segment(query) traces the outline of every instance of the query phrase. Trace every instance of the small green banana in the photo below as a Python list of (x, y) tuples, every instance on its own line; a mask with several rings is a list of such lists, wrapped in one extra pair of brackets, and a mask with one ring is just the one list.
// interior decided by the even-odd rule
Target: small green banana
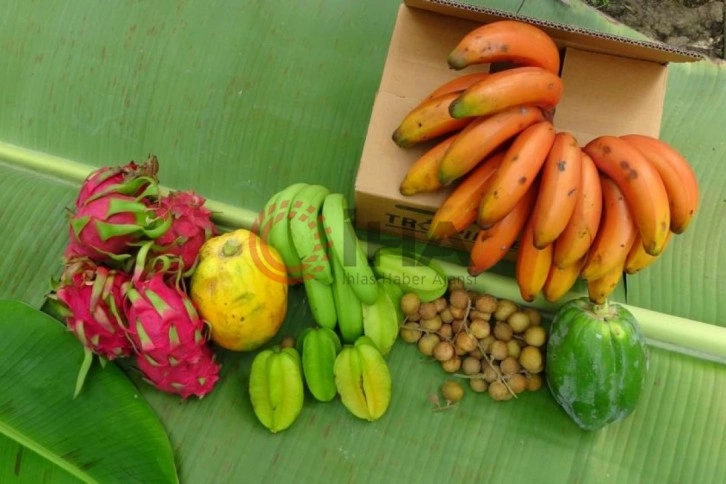
[(284, 188), (275, 195), (273, 212), (265, 222), (270, 227), (267, 234), (268, 239), (266, 242), (278, 250), (287, 268), (289, 281), (292, 285), (301, 282), (302, 278), (301, 268), (302, 264), (293, 244), (292, 235), (290, 231), (289, 218), (290, 209), (294, 198), (297, 193), (308, 185), (304, 183), (295, 183)]
[(304, 387), (300, 354), (296, 348), (275, 346), (275, 347), (261, 351), (254, 358), (251, 367), (249, 386), (250, 397), (254, 412), (261, 423), (274, 434), (290, 427), (298, 417), (301, 412), (304, 401)]
[(380, 419), (386, 412), (390, 405), (392, 389), (392, 381), (390, 371), (384, 358), (370, 339), (364, 336), (351, 345), (347, 345), (342, 348), (336, 359), (334, 367), (335, 379), (337, 390), (343, 404), (352, 414), (361, 419), (372, 421)]
[(337, 315), (332, 285), (327, 285), (320, 282), (317, 279), (305, 277), (303, 281), (308, 304), (314, 319), (320, 326), (334, 330), (337, 325)]
[(341, 264), (333, 254), (331, 253), (329, 258), (332, 270), (333, 278), (332, 288), (338, 323), (337, 324), (343, 341), (351, 344), (363, 334), (363, 317), (362, 304), (346, 280), (345, 273)]
[(400, 305), (395, 303), (388, 291), (395, 291), (387, 285), (391, 283), (382, 280), (377, 281), (378, 291), (378, 296), (374, 304), (363, 304), (363, 327), (364, 335), (368, 337), (375, 345), (382, 355), (385, 356), (390, 352), (396, 342), (399, 331), (399, 322), (403, 320), (400, 316)]
[(298, 339), (298, 350), (302, 356), (303, 375), (307, 386), (313, 396), (319, 401), (326, 402), (333, 400), (337, 394), (334, 375), (334, 365), (336, 357), (342, 348), (340, 340), (335, 332), (327, 328), (319, 327), (317, 328), (307, 328)]
[(360, 301), (366, 304), (372, 304), (376, 301), (378, 294), (376, 279), (365, 252), (358, 238), (348, 213), (348, 205), (344, 196), (339, 193), (331, 193), (325, 199), (323, 206), (323, 224), (333, 253), (343, 267), (346, 280)]
[(332, 284), (332, 273), (328, 257), (327, 242), (322, 223), (320, 222), (322, 207), (325, 198), (330, 192), (327, 188), (321, 185), (308, 185), (300, 190), (293, 199), (290, 211), (290, 230), (294, 247), (301, 262), (301, 270), (303, 277), (313, 277), (323, 284)]
[(430, 302), (444, 295), (448, 287), (448, 280), (445, 272), (435, 261), (415, 253), (400, 248), (382, 247), (375, 252), (373, 259), (373, 270), (377, 276), (395, 284), (404, 292), (413, 292), (424, 302)]

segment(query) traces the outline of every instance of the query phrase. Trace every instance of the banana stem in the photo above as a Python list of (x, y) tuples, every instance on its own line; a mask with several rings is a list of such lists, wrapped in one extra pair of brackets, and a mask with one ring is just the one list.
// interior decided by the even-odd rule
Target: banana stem
[[(701, 322), (633, 306), (621, 304), (636, 317), (645, 336), (651, 345), (699, 358), (726, 364), (726, 327)], [(0, 141), (0, 160), (18, 167), (28, 169), (80, 184), (96, 168), (91, 166), (6, 143)], [(517, 284), (513, 279), (495, 274), (483, 273), (475, 277), (470, 275), (465, 267), (437, 259), (436, 261), (444, 270), (449, 278), (462, 278), (470, 289), (494, 294), (498, 297), (508, 299), (520, 304), (533, 307), (545, 313), (554, 314), (561, 304), (572, 298), (584, 296), (578, 293), (569, 293), (556, 304), (550, 303), (540, 297), (530, 303), (524, 301), (521, 297)], [(244, 228), (252, 231), (258, 212), (207, 199), (206, 204), (212, 212), (215, 223), (226, 228)], [(360, 241), (370, 257), (381, 246)], [(161, 186), (161, 192), (165, 194), (170, 190)]]

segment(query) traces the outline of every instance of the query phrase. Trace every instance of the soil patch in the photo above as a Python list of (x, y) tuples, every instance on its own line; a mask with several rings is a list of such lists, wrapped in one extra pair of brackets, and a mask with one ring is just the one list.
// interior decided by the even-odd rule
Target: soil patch
[(724, 58), (724, 0), (584, 0), (590, 5), (619, 21), (650, 37), (670, 45), (696, 51), (714, 58)]

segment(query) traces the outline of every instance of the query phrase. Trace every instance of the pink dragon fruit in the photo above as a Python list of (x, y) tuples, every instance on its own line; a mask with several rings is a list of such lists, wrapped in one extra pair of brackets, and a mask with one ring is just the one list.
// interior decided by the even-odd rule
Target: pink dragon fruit
[[(212, 391), (218, 378), (219, 367), (214, 361), (214, 356), (207, 345), (208, 339), (206, 324), (202, 320), (188, 295), (179, 287), (178, 282), (169, 281), (169, 274), (161, 272), (152, 273), (147, 277), (140, 277), (139, 268), (144, 266), (137, 263), (137, 268), (131, 280), (124, 287), (126, 298), (124, 309), (127, 325), (127, 334), (134, 344), (139, 368), (147, 379), (161, 390), (188, 396), (192, 393), (200, 397)], [(145, 250), (139, 252), (142, 259), (145, 255)]]
[(77, 259), (66, 267), (51, 297), (61, 303), (61, 309), (65, 316), (67, 326), (84, 345), (94, 353), (109, 360), (130, 356), (133, 352), (131, 341), (126, 337), (122, 312), (123, 298), (122, 285), (129, 280), (129, 275), (100, 266), (87, 259)]
[(80, 208), (86, 203), (99, 197), (113, 193), (134, 196), (140, 195), (151, 185), (157, 183), (158, 161), (156, 157), (152, 155), (145, 162), (138, 164), (133, 161), (121, 166), (106, 166), (93, 171), (83, 182), (75, 203), (76, 208)]
[(162, 391), (181, 395), (184, 400), (193, 395), (202, 398), (211, 391), (219, 379), (219, 366), (215, 363), (212, 349), (203, 345), (200, 349), (200, 356), (195, 362), (187, 361), (182, 361), (175, 365), (160, 365), (143, 353), (136, 356), (136, 364), (146, 381)]
[(211, 237), (218, 234), (218, 230), (211, 218), (212, 212), (204, 206), (205, 199), (192, 191), (172, 191), (169, 195), (160, 198), (156, 214), (161, 219), (171, 218), (171, 227), (162, 235), (156, 239), (152, 252), (158, 255), (167, 255), (182, 263), (182, 270), (188, 273), (196, 266), (199, 251), (202, 245)]
[(131, 257), (135, 249), (134, 244), (146, 237), (157, 238), (167, 231), (171, 224), (171, 219), (157, 217), (153, 206), (148, 205), (144, 197), (156, 191), (155, 185), (151, 185), (140, 195), (135, 197), (116, 193), (112, 193), (87, 201), (70, 216), (69, 227), (69, 243), (64, 254), (67, 261), (77, 257), (87, 257), (99, 263), (125, 260)]

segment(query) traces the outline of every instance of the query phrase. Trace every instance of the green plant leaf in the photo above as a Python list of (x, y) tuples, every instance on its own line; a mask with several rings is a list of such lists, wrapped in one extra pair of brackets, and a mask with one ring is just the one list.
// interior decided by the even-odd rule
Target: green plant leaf
[(97, 364), (91, 368), (81, 393), (74, 399), (75, 379), (84, 356), (81, 344), (53, 318), (23, 303), (12, 300), (0, 300), (0, 355), (0, 459), (9, 465), (0, 466), (0, 482), (39, 482), (51, 476), (51, 482), (178, 482), (173, 454), (166, 432), (154, 411), (139, 394), (133, 384), (116, 365), (107, 365), (102, 370)]

